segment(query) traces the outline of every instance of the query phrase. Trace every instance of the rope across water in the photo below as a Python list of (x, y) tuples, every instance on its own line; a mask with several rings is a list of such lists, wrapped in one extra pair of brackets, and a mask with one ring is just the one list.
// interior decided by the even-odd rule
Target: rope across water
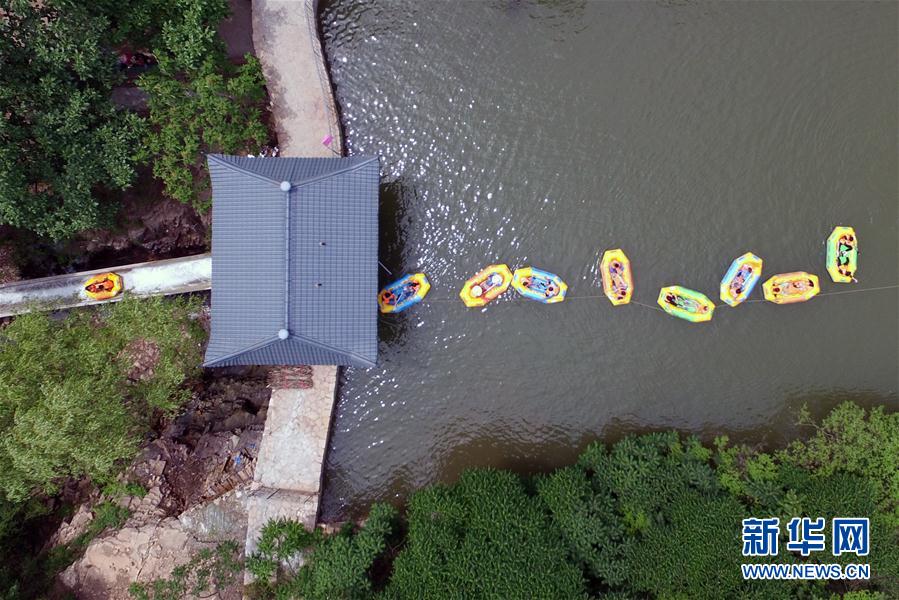
[[(899, 289), (899, 284), (892, 285), (839, 291), (823, 292), (816, 295), (818, 297), (850, 294)], [(607, 297), (603, 294), (592, 294), (588, 295), (572, 295), (566, 296), (565, 301), (585, 299), (603, 299)], [(462, 303), (458, 298), (440, 298), (434, 299), (427, 297), (422, 302), (435, 303)], [(658, 311), (662, 311), (660, 307), (647, 304), (635, 300), (631, 300), (631, 304)], [(767, 302), (763, 299), (750, 299), (743, 302), (746, 303), (752, 303)]]

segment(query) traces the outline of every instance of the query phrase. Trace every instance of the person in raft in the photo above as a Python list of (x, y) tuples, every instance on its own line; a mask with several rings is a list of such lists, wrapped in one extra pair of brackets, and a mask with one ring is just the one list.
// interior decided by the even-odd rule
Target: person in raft
[(730, 287), (733, 297), (738, 297), (743, 291), (746, 279), (752, 274), (752, 266), (743, 266), (738, 272), (731, 283), (731, 287)]
[(114, 287), (114, 283), (110, 278), (106, 278), (101, 281), (89, 284), (85, 288), (85, 290), (91, 293), (98, 293), (107, 292), (111, 291)]
[(813, 289), (815, 285), (813, 280), (809, 279), (805, 281), (786, 282), (783, 286), (783, 290), (779, 287), (773, 287), (772, 291), (776, 294), (784, 293), (786, 295), (802, 295), (805, 291)]
[(839, 239), (837, 259), (838, 264), (837, 269), (840, 274), (851, 278), (852, 275), (848, 268), (850, 259), (850, 253), (853, 249), (854, 236), (850, 235), (844, 235)]
[(393, 306), (416, 294), (420, 286), (418, 282), (412, 279), (403, 286), (398, 296), (389, 290), (385, 290), (382, 294), (382, 299), (384, 303)]
[(626, 282), (622, 276), (624, 271), (623, 266), (619, 261), (614, 261), (608, 266), (612, 281), (612, 286), (616, 291), (616, 297), (619, 301), (625, 298), (627, 289), (628, 287)]
[(473, 286), (470, 291), (471, 295), (476, 298), (480, 297), (491, 289), (498, 286), (502, 283), (502, 276), (497, 273), (493, 273), (482, 282)]
[(697, 312), (704, 313), (708, 312), (708, 306), (704, 305), (700, 305), (691, 299), (682, 298), (668, 292), (664, 300), (670, 305), (676, 308), (679, 308), (688, 312), (695, 313)]
[(392, 291), (388, 290), (384, 290), (381, 294), (381, 299), (384, 304), (391, 306), (395, 306), (397, 302), (397, 297)]
[[(546, 298), (550, 298), (554, 296), (559, 292), (558, 288), (554, 285), (552, 281), (546, 281), (543, 293)], [(529, 276), (522, 279), (522, 285), (527, 288), (531, 288), (533, 281), (533, 277)]]

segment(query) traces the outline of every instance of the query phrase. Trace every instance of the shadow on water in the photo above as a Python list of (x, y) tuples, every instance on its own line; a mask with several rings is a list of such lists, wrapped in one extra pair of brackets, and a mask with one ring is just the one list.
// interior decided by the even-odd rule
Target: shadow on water
[[(382, 288), (404, 275), (404, 237), (395, 234), (407, 225), (408, 217), (404, 208), (409, 205), (403, 200), (404, 194), (415, 193), (400, 180), (380, 185), (379, 220), (379, 288)], [(379, 313), (378, 326), (379, 346), (384, 347), (399, 343), (408, 328), (406, 319), (398, 315), (384, 315)]]
[[(608, 447), (628, 437), (673, 430), (665, 427), (647, 427), (614, 418), (599, 435), (583, 434), (563, 440), (551, 439), (537, 446), (517, 443), (498, 428), (482, 429), (477, 436), (464, 437), (433, 458), (433, 468), (441, 474), (440, 483), (451, 484), (457, 480), (468, 469), (487, 468), (509, 470), (525, 477), (549, 473), (575, 462), (589, 445), (599, 441)], [(803, 406), (817, 424), (830, 412), (841, 403), (849, 401), (867, 409), (890, 404), (892, 398), (876, 392), (837, 390), (798, 394), (789, 398), (773, 420), (781, 424), (776, 430), (769, 427), (733, 428), (713, 424), (693, 430), (676, 430), (684, 436), (695, 436), (708, 446), (712, 446), (718, 437), (726, 436), (731, 445), (746, 445), (759, 451), (770, 452), (784, 448), (793, 440), (806, 438), (814, 433), (813, 428), (798, 421)], [(406, 468), (400, 467), (391, 471), (389, 478), (381, 483), (383, 491), (380, 500), (389, 502), (402, 509), (408, 500), (410, 490), (416, 489), (416, 481)], [(369, 507), (353, 504), (342, 509), (337, 520), (364, 518)], [(322, 516), (326, 522), (331, 515), (327, 512)], [(336, 498), (327, 498), (332, 503)]]

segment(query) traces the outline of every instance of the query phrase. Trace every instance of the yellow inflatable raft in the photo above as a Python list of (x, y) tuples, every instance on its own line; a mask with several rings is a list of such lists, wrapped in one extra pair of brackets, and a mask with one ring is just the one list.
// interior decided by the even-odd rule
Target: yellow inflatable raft
[(87, 280), (84, 285), (84, 291), (89, 298), (96, 300), (106, 300), (114, 297), (121, 293), (123, 286), (121, 276), (112, 272), (95, 275)]
[(506, 264), (491, 265), (483, 269), (466, 281), (460, 293), (460, 297), (467, 307), (481, 307), (495, 299), (505, 292), (509, 287), (513, 277), (512, 273)]
[(848, 283), (853, 281), (857, 268), (858, 246), (858, 240), (853, 227), (837, 226), (827, 240), (827, 262), (826, 267), (833, 281), (841, 283)]
[(532, 267), (526, 267), (515, 270), (511, 286), (524, 297), (546, 304), (562, 302), (565, 298), (568, 288), (567, 284), (557, 275)]
[(612, 249), (604, 253), (600, 266), (604, 293), (613, 305), (624, 305), (630, 302), (633, 291), (633, 281), (630, 261), (621, 249)]
[(739, 305), (750, 295), (761, 276), (763, 261), (757, 256), (752, 253), (748, 252), (734, 260), (724, 277), (720, 286), (720, 299), (732, 307)]
[(661, 289), (657, 302), (665, 312), (673, 316), (693, 322), (705, 322), (711, 320), (715, 307), (714, 303), (702, 293), (679, 286), (669, 286)]
[(764, 297), (768, 301), (779, 304), (786, 304), (806, 301), (818, 294), (820, 290), (818, 276), (801, 271), (774, 275), (763, 284)]

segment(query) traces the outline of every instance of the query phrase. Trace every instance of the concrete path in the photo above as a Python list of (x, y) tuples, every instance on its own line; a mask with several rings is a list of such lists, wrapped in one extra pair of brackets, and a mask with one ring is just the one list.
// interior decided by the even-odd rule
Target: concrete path
[[(317, 11), (318, 0), (253, 0), (253, 40), (256, 53), (261, 62), (269, 93), (281, 155), (307, 157), (340, 155), (342, 146), (339, 120), (318, 34)], [(328, 146), (323, 145), (321, 140), (330, 135), (334, 141)]]
[[(253, 0), (253, 25), (254, 45), (266, 78), (282, 156), (326, 157), (341, 153), (342, 143), (336, 109), (318, 35), (316, 0)], [(337, 366), (314, 366), (311, 388), (273, 388), (248, 505), (246, 552), (248, 556), (254, 552), (261, 528), (272, 518), (288, 518), (300, 521), (310, 528), (314, 527), (318, 516), (323, 467), (337, 385)], [(329, 135), (332, 140), (329, 146), (321, 142)]]
[(287, 518), (302, 522), (309, 530), (315, 526), (318, 513), (324, 459), (335, 396), (337, 369), (332, 366), (314, 366), (312, 378), (313, 386), (307, 389), (273, 389), (266, 418), (266, 422), (254, 473), (254, 483), (248, 501), (248, 520), (245, 554), (250, 555), (255, 551), (259, 531), (270, 519)]
[(57, 309), (84, 306), (119, 301), (124, 297), (120, 295), (108, 300), (100, 301), (89, 299), (84, 290), (84, 284), (91, 276), (112, 271), (121, 275), (126, 294), (137, 296), (170, 295), (211, 289), (211, 259), (209, 253), (186, 257), (120, 266), (110, 269), (101, 269), (16, 282), (0, 285), (0, 318), (25, 313), (35, 309)]

